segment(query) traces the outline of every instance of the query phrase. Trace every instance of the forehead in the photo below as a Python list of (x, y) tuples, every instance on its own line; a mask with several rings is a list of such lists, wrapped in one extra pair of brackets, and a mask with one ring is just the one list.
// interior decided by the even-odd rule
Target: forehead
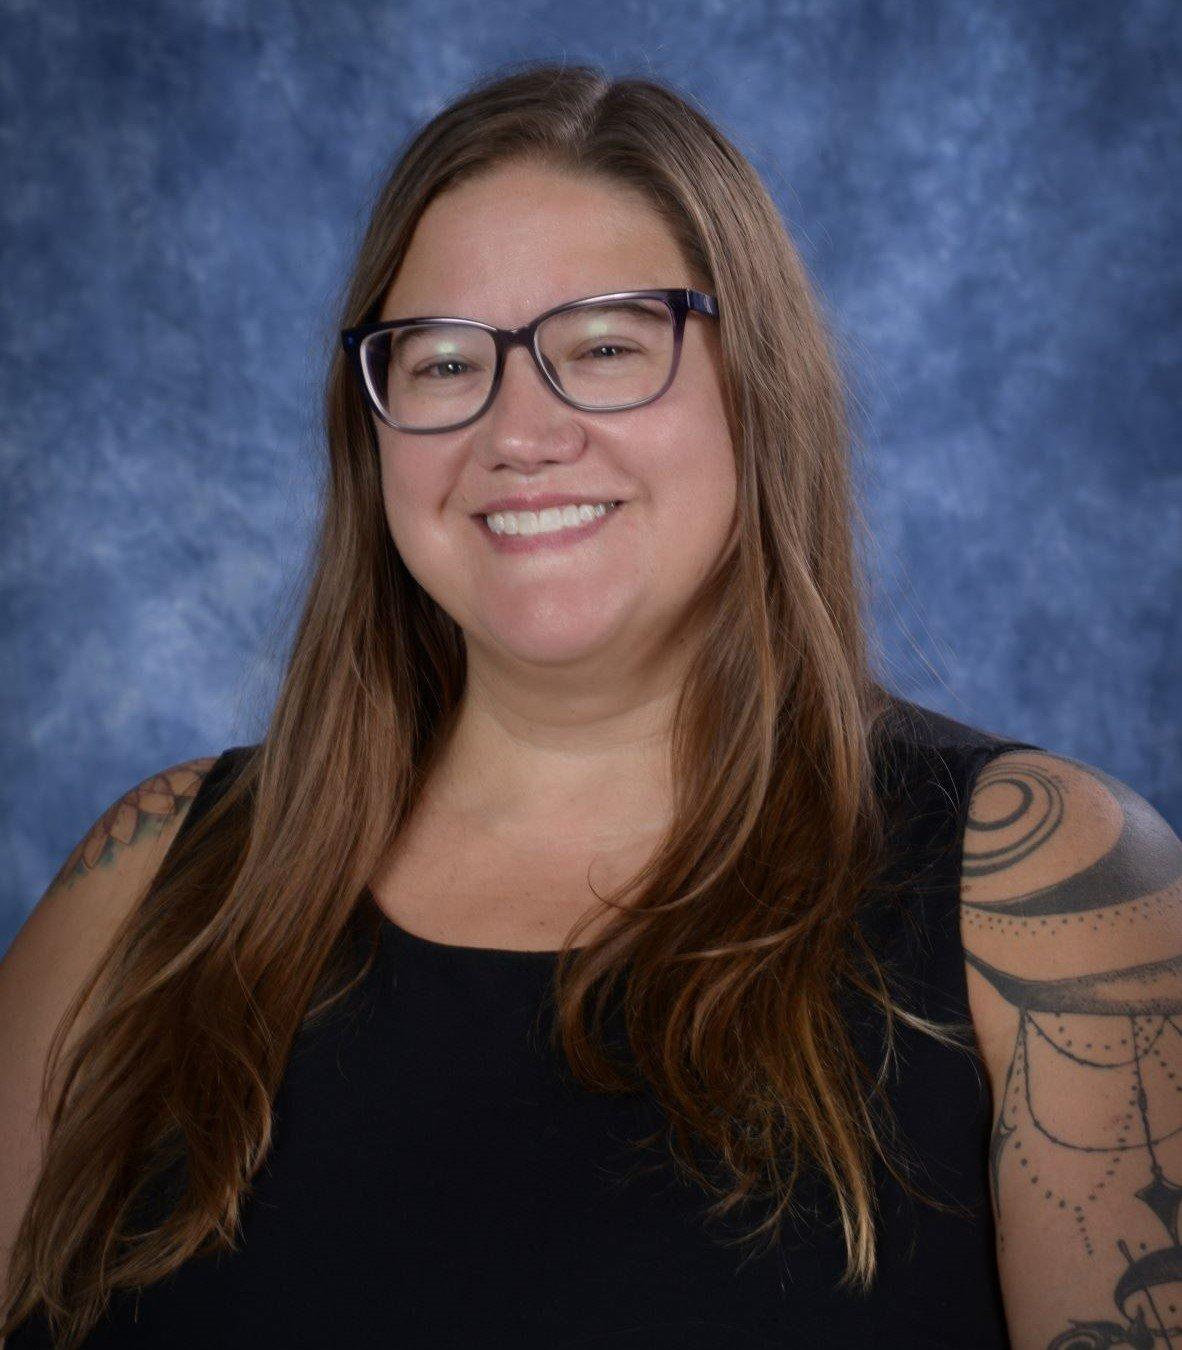
[(380, 316), (383, 320), (419, 314), (454, 314), (506, 327), (517, 327), (542, 311), (567, 300), (617, 291), (693, 284), (674, 237), (663, 218), (641, 193), (623, 184), (534, 165), (505, 166), (457, 186), (432, 201), (418, 222), (398, 276), (387, 293)]

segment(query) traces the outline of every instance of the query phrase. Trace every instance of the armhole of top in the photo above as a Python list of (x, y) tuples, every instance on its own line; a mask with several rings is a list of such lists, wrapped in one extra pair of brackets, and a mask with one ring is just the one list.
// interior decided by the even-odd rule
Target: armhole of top
[(949, 926), (948, 938), (951, 942), (950, 952), (956, 953), (951, 974), (953, 983), (955, 1015), (968, 1025), (972, 1025), (963, 937), (961, 930), (961, 897), (965, 839), (973, 791), (980, 775), (988, 765), (1003, 754), (1015, 750), (1028, 750), (1046, 754), (1045, 748), (1032, 743), (998, 738), (993, 742), (975, 747), (964, 780), (953, 839), (951, 884), (949, 890), (951, 903), (948, 908), (946, 921)]
[(239, 769), (256, 747), (245, 745), (226, 748), (217, 758), (200, 783), (196, 794), (160, 864), (161, 871), (199, 819), (209, 811), (221, 796)]
[(928, 789), (915, 799), (924, 802), (921, 818), (931, 821), (931, 837), (916, 844), (926, 854), (917, 869), (906, 874), (909, 888), (914, 885), (917, 908), (904, 907), (903, 913), (911, 915), (922, 950), (912, 950), (906, 960), (918, 962), (925, 973), (920, 981), (920, 1012), (967, 1028), (971, 1023), (961, 924), (961, 895), (964, 849), (972, 795), (979, 773), (998, 756), (1013, 750), (1043, 751), (1041, 746), (1028, 742), (1005, 738), (970, 727), (971, 741), (960, 746), (932, 744), (920, 753), (920, 764), (930, 776)]

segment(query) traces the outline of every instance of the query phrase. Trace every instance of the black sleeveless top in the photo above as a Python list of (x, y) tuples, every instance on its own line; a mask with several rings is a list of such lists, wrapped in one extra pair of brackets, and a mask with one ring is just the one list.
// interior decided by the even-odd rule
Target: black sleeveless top
[[(162, 1282), (114, 1297), (108, 1314), (83, 1343), (88, 1349), (325, 1350), (329, 1348), (611, 1350), (771, 1350), (808, 1346), (973, 1350), (1009, 1346), (995, 1264), (987, 1156), (992, 1106), (981, 1060), (900, 1027), (901, 1063), (889, 1096), (913, 1162), (913, 1186), (957, 1208), (952, 1214), (915, 1200), (876, 1162), (880, 1208), (879, 1275), (868, 1296), (835, 1288), (846, 1261), (834, 1204), (814, 1176), (796, 1194), (815, 1207), (817, 1217), (788, 1223), (771, 1251), (723, 1245), (763, 1217), (749, 1210), (740, 1221), (703, 1221), (708, 1194), (675, 1179), (669, 1160), (628, 1146), (662, 1124), (648, 1096), (601, 1097), (576, 1085), (536, 1022), (556, 960), (554, 953), (459, 947), (412, 935), (381, 914), (381, 953), (369, 978), (327, 1020), (299, 1035), (276, 1101), (274, 1145), (247, 1201), (240, 1250), (191, 1260)], [(958, 908), (962, 834), (972, 780), (989, 760), (1006, 749), (1039, 747), (998, 737), (897, 699), (894, 729), (880, 754), (881, 784), (898, 806), (891, 836), (914, 884), (903, 897), (917, 924), (901, 921), (898, 904), (875, 938), (916, 994), (909, 1005), (938, 1018), (970, 1020)], [(205, 779), (180, 833), (209, 806), (250, 747), (225, 750)], [(51, 1345), (39, 1314), (8, 1337), (9, 1350)]]

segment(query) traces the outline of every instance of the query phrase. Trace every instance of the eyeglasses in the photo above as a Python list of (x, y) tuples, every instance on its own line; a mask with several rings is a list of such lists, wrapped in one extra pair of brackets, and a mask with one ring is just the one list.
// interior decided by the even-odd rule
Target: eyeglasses
[(687, 313), (718, 318), (716, 297), (690, 288), (624, 291), (572, 301), (550, 309), (520, 328), (510, 330), (456, 317), (417, 317), (362, 325), (340, 331), (341, 340), (368, 403), (384, 423), (398, 431), (428, 434), (459, 429), (477, 420), (491, 404), (500, 385), (507, 353), (512, 346), (526, 346), (551, 389), (567, 404), (581, 411), (620, 412), (649, 404), (670, 388), (678, 367)]

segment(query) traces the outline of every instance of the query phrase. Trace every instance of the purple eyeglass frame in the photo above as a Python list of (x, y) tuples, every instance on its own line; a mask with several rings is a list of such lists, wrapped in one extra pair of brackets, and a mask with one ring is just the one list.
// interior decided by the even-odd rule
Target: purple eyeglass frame
[[(661, 396), (671, 385), (678, 371), (687, 313), (693, 312), (717, 319), (719, 312), (718, 302), (713, 295), (690, 288), (664, 288), (615, 292), (569, 301), (551, 308), (517, 329), (503, 329), (470, 319), (442, 316), (424, 316), (365, 324), (341, 330), (340, 337), (355, 376), (368, 404), (381, 421), (393, 429), (407, 434), (426, 435), (458, 430), (478, 420), (492, 404), (500, 385), (507, 353), (513, 346), (523, 346), (529, 350), (537, 367), (550, 387), (564, 403), (579, 410), (598, 413), (620, 412), (647, 405)], [(664, 302), (670, 309), (674, 325), (674, 351), (668, 378), (656, 393), (630, 404), (607, 408), (581, 403), (566, 395), (546, 369), (536, 343), (536, 332), (543, 321), (560, 312), (610, 300), (649, 299)], [(493, 378), (485, 401), (475, 413), (462, 421), (441, 427), (421, 429), (399, 426), (386, 415), (367, 379), (361, 352), (363, 340), (372, 334), (420, 324), (460, 324), (479, 329), (491, 335), (497, 348)]]

